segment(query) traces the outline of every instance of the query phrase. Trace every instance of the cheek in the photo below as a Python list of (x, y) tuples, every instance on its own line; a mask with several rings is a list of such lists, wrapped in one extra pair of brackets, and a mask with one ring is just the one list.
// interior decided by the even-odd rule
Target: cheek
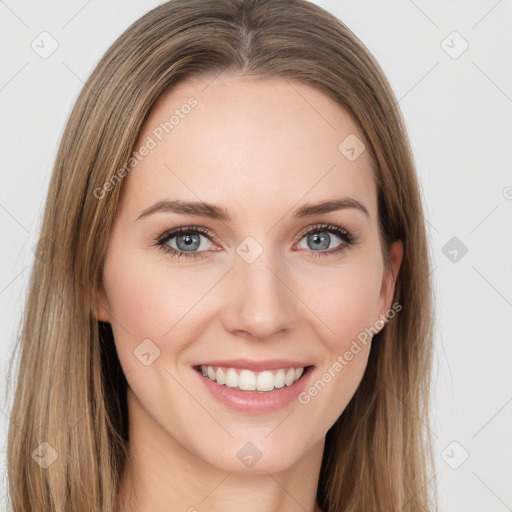
[(113, 331), (121, 350), (134, 349), (143, 339), (151, 339), (160, 347), (164, 339), (172, 338), (174, 328), (176, 333), (186, 319), (187, 313), (205, 292), (190, 284), (186, 272), (174, 272), (170, 274), (168, 268), (155, 263), (147, 254), (143, 256), (134, 251), (125, 255), (113, 256), (105, 264), (104, 281), (108, 296)]
[(378, 318), (379, 303), (382, 278), (382, 269), (380, 261), (362, 257), (358, 261), (354, 259), (343, 263), (338, 267), (332, 267), (328, 269), (315, 269), (310, 272), (301, 274), (307, 276), (307, 281), (302, 277), (301, 286), (304, 291), (300, 294), (307, 297), (307, 302), (315, 316), (319, 318), (324, 326), (322, 339), (331, 354), (331, 358), (345, 351), (361, 332), (373, 325)]
[(322, 428), (326, 431), (331, 427), (349, 403), (357, 389), (365, 372), (371, 345), (371, 333), (369, 329), (376, 322), (374, 316), (379, 297), (380, 285), (380, 273), (363, 264), (356, 266), (347, 266), (331, 274), (328, 284), (316, 288), (309, 300), (315, 305), (315, 312), (329, 329), (321, 329), (328, 334), (321, 338), (323, 346), (323, 356), (309, 387), (298, 397), (298, 401), (308, 412), (307, 416), (312, 418), (310, 428), (315, 429), (315, 418), (322, 418)]

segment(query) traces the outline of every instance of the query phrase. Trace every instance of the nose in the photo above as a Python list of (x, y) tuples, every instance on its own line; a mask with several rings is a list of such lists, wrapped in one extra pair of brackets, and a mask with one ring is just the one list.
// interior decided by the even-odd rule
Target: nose
[(254, 261), (249, 263), (241, 257), (236, 256), (234, 267), (227, 277), (225, 285), (227, 290), (227, 297), (222, 315), (224, 326), (230, 332), (239, 336), (243, 335), (261, 340), (278, 336), (291, 329), (296, 325), (298, 317), (298, 306), (299, 300), (294, 293), (290, 275), (282, 265), (278, 265), (275, 259), (270, 257), (269, 252), (265, 251)]

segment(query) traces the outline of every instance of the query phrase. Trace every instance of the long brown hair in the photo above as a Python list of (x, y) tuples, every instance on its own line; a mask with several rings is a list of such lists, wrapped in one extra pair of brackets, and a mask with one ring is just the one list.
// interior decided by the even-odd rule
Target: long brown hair
[(432, 511), (429, 483), (433, 472), (428, 411), (432, 349), (433, 309), (430, 260), (421, 197), (405, 126), (395, 97), (377, 61), (349, 29), (332, 14), (304, 0), (173, 0), (156, 7), (130, 26), (106, 52), (83, 87), (63, 133), (49, 187), (37, 254), (31, 273), (30, 286), (16, 348), (21, 350), (8, 438), (9, 495), (13, 512), (112, 512), (116, 509), (117, 487), (127, 456), (126, 382), (116, 354), (110, 325), (96, 320), (96, 298), (101, 286), (104, 255), (122, 186), (105, 187), (131, 157), (140, 130), (159, 95), (179, 82), (198, 75), (214, 77), (224, 71), (234, 71), (247, 77), (292, 79), (312, 85), (339, 102), (356, 121), (373, 162), (378, 194), (379, 227), (385, 263), (391, 242), (403, 240), (404, 253), (393, 300), (402, 306), (400, 313), (375, 336), (366, 371), (359, 387), (346, 409), (327, 434), (317, 496), (323, 512)]

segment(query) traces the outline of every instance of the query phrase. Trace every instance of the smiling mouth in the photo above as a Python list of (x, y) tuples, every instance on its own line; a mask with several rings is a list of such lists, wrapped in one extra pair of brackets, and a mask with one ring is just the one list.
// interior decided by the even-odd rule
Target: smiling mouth
[(206, 378), (221, 386), (225, 386), (243, 391), (251, 391), (270, 392), (285, 387), (289, 387), (302, 378), (313, 366), (294, 368), (290, 367), (273, 370), (264, 370), (259, 372), (255, 372), (245, 369), (199, 365), (193, 368), (200, 373)]

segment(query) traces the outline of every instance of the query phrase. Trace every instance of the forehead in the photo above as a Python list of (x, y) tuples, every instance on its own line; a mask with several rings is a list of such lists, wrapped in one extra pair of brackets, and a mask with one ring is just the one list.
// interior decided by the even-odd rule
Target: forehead
[(344, 196), (354, 198), (365, 204), (373, 219), (376, 206), (376, 193), (371, 160), (366, 150), (355, 159), (349, 159), (344, 152), (346, 139), (353, 147), (362, 136), (349, 114), (340, 104), (315, 87), (299, 82), (278, 78), (259, 80), (229, 76), (220, 78), (197, 78), (180, 83), (159, 98), (143, 126), (134, 150), (146, 155), (139, 158), (124, 181), (123, 204), (135, 215), (154, 202), (167, 199), (198, 200), (225, 205), (230, 211), (257, 215), (281, 207)]

